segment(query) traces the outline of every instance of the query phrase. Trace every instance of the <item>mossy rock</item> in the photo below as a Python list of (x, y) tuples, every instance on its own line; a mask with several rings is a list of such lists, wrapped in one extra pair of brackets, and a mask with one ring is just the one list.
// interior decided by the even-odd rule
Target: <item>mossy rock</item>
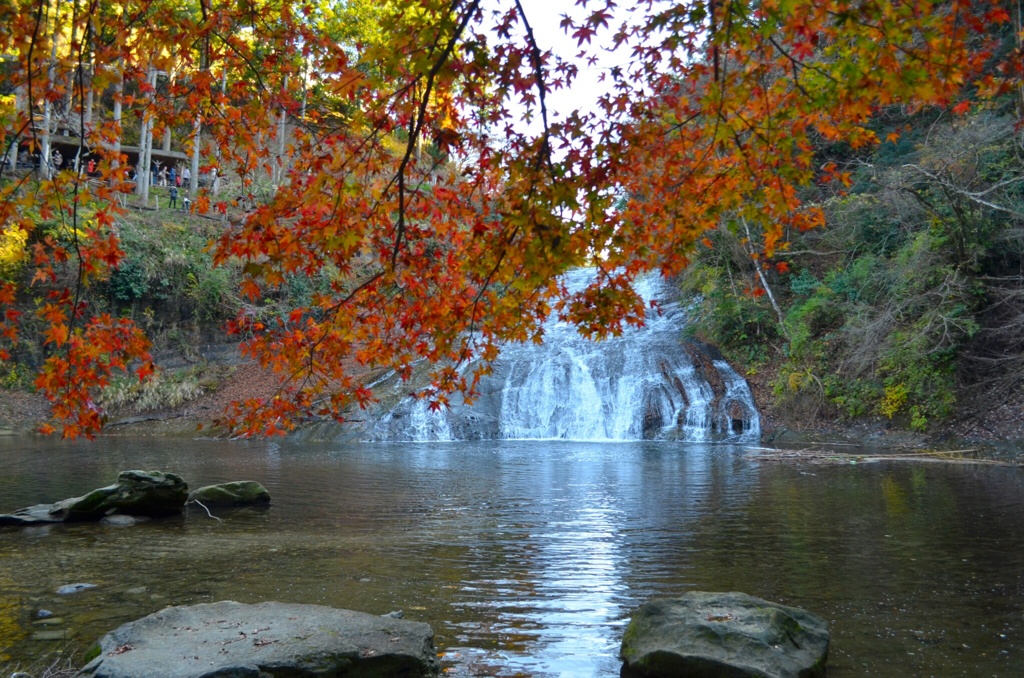
[(829, 644), (829, 634), (825, 620), (807, 611), (766, 601), (741, 593), (690, 592), (677, 599), (657, 600), (644, 604), (633, 617), (625, 632), (620, 653), (624, 662), (623, 677), (665, 678), (819, 678), (824, 676)]
[(129, 470), (120, 473), (114, 485), (96, 489), (81, 497), (67, 499), (55, 504), (50, 513), (63, 517), (65, 522), (97, 521), (108, 515), (119, 514), (136, 516), (163, 517), (181, 513), (188, 495), (188, 485), (179, 475), (157, 471)]
[(271, 500), (270, 494), (263, 485), (255, 481), (237, 481), (202, 487), (191, 492), (188, 496), (188, 501), (195, 501), (207, 507), (230, 507), (260, 505), (268, 505)]

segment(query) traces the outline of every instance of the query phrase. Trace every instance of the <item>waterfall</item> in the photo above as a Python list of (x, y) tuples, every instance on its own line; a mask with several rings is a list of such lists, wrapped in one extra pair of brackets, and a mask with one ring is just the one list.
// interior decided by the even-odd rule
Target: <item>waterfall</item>
[[(506, 344), (490, 376), (481, 382), (481, 395), (473, 407), (457, 404), (445, 412), (431, 412), (425, 402), (408, 399), (386, 412), (366, 431), (373, 440), (551, 439), (599, 441), (653, 439), (676, 439), (695, 442), (722, 441), (757, 441), (761, 434), (759, 417), (746, 381), (711, 347), (682, 340), (687, 309), (672, 297), (672, 289), (659, 277), (651, 275), (635, 283), (645, 301), (658, 300), (660, 311), (649, 311), (644, 328), (626, 328), (621, 335), (597, 342), (580, 337), (574, 326), (552, 319), (545, 324), (544, 344)], [(580, 269), (567, 274), (565, 284), (570, 291), (582, 289), (593, 277), (592, 269)]]

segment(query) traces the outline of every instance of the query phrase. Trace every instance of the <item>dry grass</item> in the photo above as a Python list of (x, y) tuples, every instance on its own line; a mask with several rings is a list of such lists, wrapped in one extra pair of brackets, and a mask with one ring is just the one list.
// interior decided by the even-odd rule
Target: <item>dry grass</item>
[(0, 677), (5, 678), (72, 678), (78, 674), (79, 654), (77, 647), (67, 647), (47, 654), (27, 664), (14, 662), (0, 664)]

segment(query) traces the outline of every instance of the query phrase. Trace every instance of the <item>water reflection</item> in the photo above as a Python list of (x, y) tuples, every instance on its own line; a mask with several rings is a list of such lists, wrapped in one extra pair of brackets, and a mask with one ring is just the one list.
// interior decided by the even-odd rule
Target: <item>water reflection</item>
[(624, 552), (626, 516), (616, 489), (616, 478), (635, 469), (630, 460), (586, 463), (595, 456), (585, 447), (575, 446), (570, 464), (564, 455), (547, 455), (539, 461), (536, 476), (514, 472), (503, 474), (499, 483), (505, 496), (519, 497), (533, 490), (532, 516), (511, 524), (499, 523), (489, 541), (502, 545), (499, 561), (504, 565), (495, 570), (493, 554), (482, 554), (474, 569), (474, 577), (465, 583), (454, 609), (462, 618), (480, 616), (463, 612), (464, 608), (487, 608), (494, 621), (485, 627), (472, 623), (454, 622), (461, 630), (455, 651), (472, 656), (472, 647), (486, 647), (501, 638), (500, 665), (489, 666), (490, 675), (513, 675), (517, 672), (533, 675), (581, 675), (595, 670), (595, 658), (604, 657), (608, 674), (615, 669), (616, 629), (608, 620), (621, 620), (627, 612), (625, 572), (628, 555)]
[[(0, 653), (26, 658), (55, 646), (45, 632), (57, 630), (85, 644), (116, 625), (169, 605), (232, 599), (248, 602), (271, 599), (348, 607), (382, 614), (395, 609), (432, 624), (452, 675), (617, 676), (617, 651), (623, 625), (638, 602), (691, 589), (737, 590), (810, 608), (828, 618), (833, 626), (832, 675), (1015, 676), (1024, 642), (1024, 486), (1019, 469), (939, 466), (759, 466), (739, 449), (666, 443), (596, 444), (505, 442), (338, 447), (267, 443), (110, 439), (93, 446), (11, 438), (0, 442), (7, 474), (0, 475), (0, 510), (71, 496), (110, 482), (125, 467), (159, 468), (180, 473), (194, 486), (250, 477), (264, 483), (275, 498), (270, 511), (238, 511), (219, 523), (196, 511), (186, 518), (123, 528), (84, 525), (0, 531)], [(58, 585), (91, 582), (98, 588), (70, 596), (55, 595)], [(62, 623), (39, 625), (38, 609), (51, 609)]]

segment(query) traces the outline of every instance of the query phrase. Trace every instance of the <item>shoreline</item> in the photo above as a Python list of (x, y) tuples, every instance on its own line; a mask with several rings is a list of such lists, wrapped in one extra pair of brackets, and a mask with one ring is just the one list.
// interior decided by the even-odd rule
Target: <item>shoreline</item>
[[(984, 458), (1001, 459), (1024, 458), (1024, 394), (1015, 401), (1003, 403), (978, 416), (966, 416), (927, 433), (914, 432), (900, 427), (898, 422), (878, 416), (847, 420), (802, 417), (778, 407), (764, 374), (747, 376), (761, 418), (761, 446), (793, 451), (818, 447), (880, 448), (905, 452), (927, 450), (951, 451), (968, 449)], [(212, 423), (234, 401), (272, 395), (279, 385), (277, 377), (252, 363), (238, 360), (225, 363), (211, 362), (208, 367), (219, 376), (202, 394), (177, 406), (137, 412), (125, 407), (112, 410), (107, 424), (100, 436), (226, 437), (225, 431)], [(0, 436), (34, 435), (49, 413), (48, 403), (41, 394), (5, 389), (0, 398)], [(305, 427), (301, 425), (293, 435), (301, 433)]]

